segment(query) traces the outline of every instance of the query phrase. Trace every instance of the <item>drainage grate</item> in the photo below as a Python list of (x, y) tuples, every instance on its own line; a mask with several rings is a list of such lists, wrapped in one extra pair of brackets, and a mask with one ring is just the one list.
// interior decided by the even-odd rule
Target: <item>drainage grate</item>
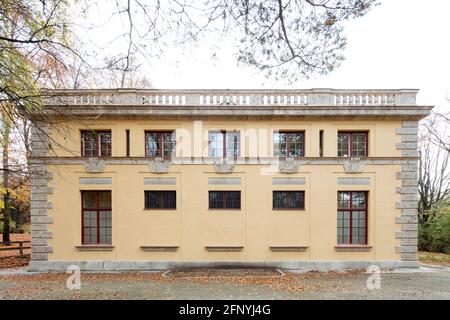
[(274, 269), (180, 269), (178, 270), (170, 270), (166, 271), (163, 275), (164, 277), (175, 278), (229, 278), (244, 277), (267, 278), (280, 277), (284, 275), (280, 270)]

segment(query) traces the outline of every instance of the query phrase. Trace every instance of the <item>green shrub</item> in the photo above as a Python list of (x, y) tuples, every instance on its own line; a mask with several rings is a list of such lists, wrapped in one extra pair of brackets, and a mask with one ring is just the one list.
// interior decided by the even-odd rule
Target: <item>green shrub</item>
[(430, 251), (441, 252), (445, 253), (450, 254), (450, 213), (448, 213), (437, 217), (432, 220), (428, 229), (429, 243), (429, 247)]
[(419, 250), (424, 251), (428, 251), (441, 252), (450, 254), (450, 197), (447, 197), (435, 205), (432, 209), (427, 212), (428, 217), (428, 221), (426, 222), (421, 221), (419, 224), (418, 241)]
[(429, 232), (429, 228), (428, 223), (421, 223), (419, 224), (418, 233), (418, 245), (419, 251), (430, 251), (430, 245)]

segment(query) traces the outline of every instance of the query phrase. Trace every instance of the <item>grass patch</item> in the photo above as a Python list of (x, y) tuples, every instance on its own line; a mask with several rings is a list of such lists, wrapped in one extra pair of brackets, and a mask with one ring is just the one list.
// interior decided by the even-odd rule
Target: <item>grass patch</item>
[(446, 266), (450, 266), (450, 254), (439, 253), (431, 252), (419, 252), (419, 258), (420, 262), (425, 263), (433, 264), (437, 264)]

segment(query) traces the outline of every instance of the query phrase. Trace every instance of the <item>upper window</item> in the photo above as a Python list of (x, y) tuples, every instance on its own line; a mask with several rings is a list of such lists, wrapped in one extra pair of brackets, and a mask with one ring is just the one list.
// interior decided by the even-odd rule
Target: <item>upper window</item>
[(176, 191), (145, 191), (145, 209), (176, 209)]
[(363, 191), (351, 192), (353, 191), (338, 192), (337, 230), (337, 243), (347, 245), (367, 245), (367, 192)]
[(240, 131), (210, 131), (208, 137), (209, 153), (209, 157), (220, 157), (225, 158), (238, 157), (240, 154)]
[(294, 209), (305, 209), (304, 200), (304, 191), (273, 191), (273, 210)]
[(368, 132), (338, 132), (338, 157), (366, 157), (368, 154)]
[(241, 191), (209, 191), (209, 209), (241, 209)]
[(82, 156), (90, 157), (94, 157), (111, 156), (111, 131), (81, 131), (82, 145)]
[(285, 131), (287, 132), (280, 131), (273, 134), (274, 148), (274, 156), (283, 157), (303, 157), (305, 153), (304, 152), (304, 148), (305, 144), (304, 139), (304, 131), (292, 132)]
[(145, 134), (145, 140), (146, 142), (145, 147), (145, 152), (147, 157), (153, 157), (170, 158), (174, 155), (176, 147), (175, 132), (167, 132), (147, 131)]
[(105, 244), (109, 245), (112, 243), (111, 239), (112, 235), (111, 231), (112, 227), (111, 220), (112, 220), (111, 197), (111, 191), (82, 191), (82, 244)]

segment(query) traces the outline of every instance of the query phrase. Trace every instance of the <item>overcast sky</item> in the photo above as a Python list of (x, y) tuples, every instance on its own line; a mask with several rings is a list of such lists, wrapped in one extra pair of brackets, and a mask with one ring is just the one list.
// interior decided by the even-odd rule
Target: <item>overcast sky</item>
[[(366, 16), (352, 21), (346, 30), (348, 44), (345, 52), (346, 60), (338, 69), (328, 75), (296, 83), (290, 87), (295, 88), (328, 87), (335, 88), (416, 88), (421, 89), (418, 99), (420, 103), (440, 105), (444, 104), (446, 95), (450, 95), (450, 0), (385, 0)], [(205, 48), (192, 57), (176, 50), (170, 53), (169, 62), (157, 66), (151, 78), (157, 88), (237, 88), (286, 87), (260, 77), (253, 69), (238, 67), (231, 50), (223, 50), (215, 61), (211, 59), (209, 49)]]
[[(348, 40), (347, 47), (345, 51), (346, 61), (331, 74), (297, 82), (289, 86), (265, 79), (254, 68), (238, 66), (230, 45), (224, 40), (220, 50), (211, 50), (210, 45), (199, 46), (193, 49), (179, 49), (165, 50), (163, 60), (152, 64), (144, 62), (141, 69), (153, 83), (156, 88), (193, 89), (204, 88), (231, 89), (236, 88), (311, 88), (315, 87), (326, 88), (420, 88), (418, 103), (437, 105), (441, 111), (450, 108), (445, 99), (450, 93), (450, 0), (381, 0), (381, 5), (376, 7), (364, 17), (351, 21), (345, 30)], [(89, 33), (99, 39), (104, 37), (105, 29), (93, 34), (91, 29)], [(101, 19), (101, 9), (99, 15), (94, 20)], [(212, 58), (213, 51), (217, 55)]]

